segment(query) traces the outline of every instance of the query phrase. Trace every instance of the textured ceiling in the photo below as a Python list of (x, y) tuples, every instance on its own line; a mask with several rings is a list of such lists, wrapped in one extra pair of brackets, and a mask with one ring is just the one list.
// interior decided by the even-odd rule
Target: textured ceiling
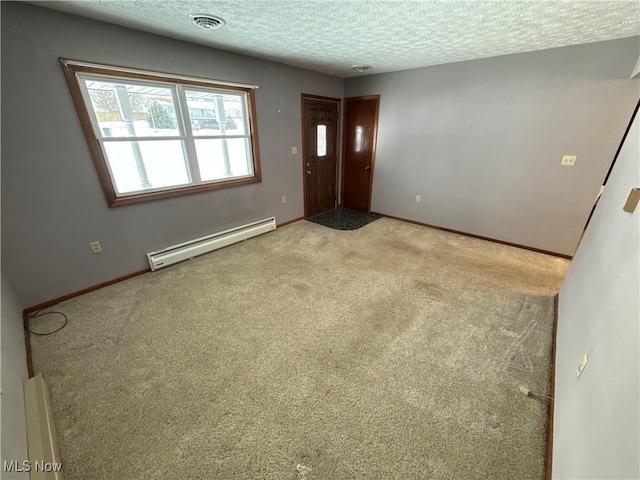
[[(542, 49), (627, 37), (640, 34), (640, 1), (606, 0), (566, 0), (562, 1), (520, 0), (489, 1), (479, 0), (381, 1), (320, 0), (152, 1), (137, 0), (117, 1), (75, 1), (31, 2), (43, 6), (221, 49), (247, 54), (342, 77), (363, 75), (349, 69), (355, 64), (365, 64), (374, 66), (368, 73), (378, 73)], [(224, 18), (228, 24), (220, 30), (207, 31), (193, 26), (188, 15), (192, 13), (210, 13)]]

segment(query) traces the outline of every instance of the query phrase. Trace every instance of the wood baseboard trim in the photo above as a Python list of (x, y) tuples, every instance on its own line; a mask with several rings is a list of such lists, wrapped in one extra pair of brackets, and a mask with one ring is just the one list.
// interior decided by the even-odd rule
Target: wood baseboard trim
[(523, 249), (535, 252), (571, 260), (573, 256), (535, 248), (487, 237), (438, 226), (421, 222), (399, 217), (377, 212), (370, 212), (373, 214), (422, 226), (457, 234), (505, 245)]
[(552, 478), (553, 443), (555, 398), (556, 394), (555, 389), (555, 381), (556, 373), (555, 369), (556, 365), (556, 347), (557, 339), (558, 317), (559, 294), (556, 294), (554, 298), (554, 320), (552, 338), (552, 349), (551, 356), (552, 360), (551, 373), (551, 383), (549, 396), (553, 398), (549, 402), (547, 434), (546, 463), (546, 480), (551, 480)]
[(23, 313), (23, 323), (25, 343), (28, 378), (32, 378), (34, 375), (31, 346), (30, 340), (29, 323), (29, 317), (25, 310)]
[(299, 217), (297, 218), (277, 224), (276, 228), (280, 228), (305, 219), (305, 217)]
[(23, 313), (27, 315), (36, 311), (44, 309), (78, 296), (115, 284), (143, 274), (151, 271), (149, 267), (117, 278), (70, 293), (57, 298), (28, 307), (24, 309)]

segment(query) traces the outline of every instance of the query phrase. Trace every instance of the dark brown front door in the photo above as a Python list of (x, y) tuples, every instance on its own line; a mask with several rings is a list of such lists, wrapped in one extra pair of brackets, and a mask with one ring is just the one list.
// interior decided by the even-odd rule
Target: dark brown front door
[(344, 149), (343, 194), (342, 205), (347, 208), (366, 212), (370, 212), (371, 204), (371, 194), (376, 146), (379, 103), (379, 95), (362, 97), (350, 98), (345, 99), (345, 130)]
[(336, 207), (337, 195), (337, 143), (339, 99), (322, 99), (303, 96), (303, 169), (305, 192), (305, 217), (313, 216)]

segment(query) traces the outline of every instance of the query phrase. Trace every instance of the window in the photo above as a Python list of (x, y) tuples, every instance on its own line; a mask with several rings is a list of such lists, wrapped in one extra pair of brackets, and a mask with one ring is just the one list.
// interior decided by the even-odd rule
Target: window
[(326, 125), (317, 125), (316, 146), (316, 156), (321, 157), (326, 156), (327, 152), (327, 141), (326, 137), (327, 133), (327, 129)]
[(259, 182), (261, 177), (257, 141), (253, 87), (223, 84), (185, 77), (62, 60), (67, 78), (109, 205), (116, 206), (178, 195)]

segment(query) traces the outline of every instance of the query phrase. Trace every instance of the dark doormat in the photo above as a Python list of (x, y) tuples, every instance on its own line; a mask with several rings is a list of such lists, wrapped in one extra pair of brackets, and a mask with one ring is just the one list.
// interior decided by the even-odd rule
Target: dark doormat
[(308, 221), (331, 228), (339, 230), (356, 230), (380, 218), (380, 216), (346, 208), (339, 207), (335, 209), (307, 218)]

